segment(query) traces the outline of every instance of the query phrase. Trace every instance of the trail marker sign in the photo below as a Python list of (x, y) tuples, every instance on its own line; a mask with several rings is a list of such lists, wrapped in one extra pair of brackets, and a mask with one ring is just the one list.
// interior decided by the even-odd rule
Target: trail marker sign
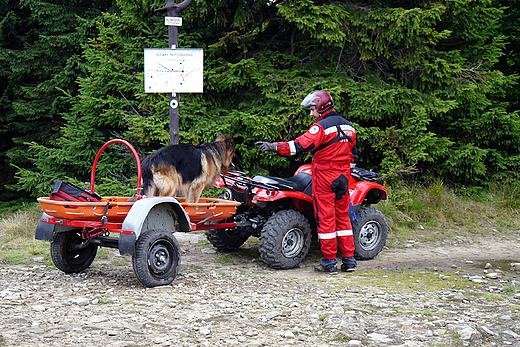
[(203, 93), (203, 49), (169, 49), (144, 49), (145, 93)]

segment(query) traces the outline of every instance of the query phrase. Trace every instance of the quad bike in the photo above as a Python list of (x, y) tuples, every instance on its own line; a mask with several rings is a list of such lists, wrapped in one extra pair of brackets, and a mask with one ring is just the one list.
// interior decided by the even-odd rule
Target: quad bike
[[(242, 172), (232, 171), (222, 176), (216, 186), (229, 187), (220, 198), (202, 198), (196, 203), (186, 203), (184, 198), (164, 197), (145, 197), (140, 194), (141, 170), (139, 156), (131, 144), (124, 140), (114, 139), (104, 144), (95, 157), (91, 174), (90, 192), (78, 188), (81, 197), (90, 196), (86, 201), (76, 197), (66, 200), (53, 198), (53, 191), (49, 197), (38, 197), (43, 212), (35, 233), (35, 239), (50, 242), (51, 258), (56, 267), (66, 273), (78, 273), (90, 267), (97, 253), (98, 247), (117, 248), (121, 255), (131, 255), (134, 272), (138, 280), (146, 287), (154, 287), (171, 283), (178, 273), (181, 261), (180, 246), (175, 237), (175, 233), (204, 230), (209, 241), (219, 250), (228, 251), (239, 248), (250, 236), (260, 237), (259, 251), (263, 260), (271, 267), (285, 269), (296, 267), (307, 255), (314, 230), (310, 165), (304, 165), (292, 177), (284, 179), (275, 177), (257, 176), (252, 179)], [(386, 241), (388, 229), (386, 221), (382, 213), (370, 206), (387, 197), (387, 190), (378, 183), (380, 179), (378, 175), (368, 170), (356, 169), (349, 183), (352, 203), (351, 212), (357, 259), (371, 259), (380, 252)], [(100, 197), (94, 192), (96, 166), (102, 152), (115, 142), (128, 146), (134, 155), (137, 166), (137, 194), (132, 197), (115, 196)], [(60, 184), (57, 194), (65, 192)]]
[[(316, 235), (316, 230), (312, 200), (311, 167), (309, 163), (300, 167), (292, 177), (286, 178), (263, 176), (248, 177), (245, 173), (233, 170), (221, 176), (216, 187), (228, 187), (218, 198), (240, 202), (235, 215), (211, 227), (206, 225), (205, 234), (210, 243), (220, 251), (231, 251), (237, 249), (251, 236), (259, 238), (258, 248), (261, 257), (266, 264), (273, 268), (286, 269), (295, 268), (301, 263), (308, 253), (313, 235)], [(379, 174), (365, 169), (355, 168), (349, 181), (349, 191), (351, 199), (351, 206), (349, 213), (352, 223), (355, 246), (355, 258), (359, 260), (369, 260), (378, 255), (386, 243), (388, 227), (385, 217), (380, 211), (370, 206), (387, 198), (387, 191)]]

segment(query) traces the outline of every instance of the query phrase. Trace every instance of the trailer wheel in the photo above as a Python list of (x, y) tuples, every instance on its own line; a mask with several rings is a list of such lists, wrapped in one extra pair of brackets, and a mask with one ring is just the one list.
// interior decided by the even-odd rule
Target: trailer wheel
[(289, 269), (297, 267), (305, 257), (309, 250), (312, 238), (310, 225), (305, 216), (298, 212), (293, 210), (282, 210), (271, 216), (264, 225), (260, 238), (259, 245), (259, 253), (264, 262), (272, 268)]
[(137, 240), (135, 250), (135, 254), (132, 258), (132, 262), (135, 275), (142, 284), (147, 287), (152, 287), (170, 284), (178, 274), (181, 261), (181, 253), (179, 243), (170, 232), (162, 230), (149, 230), (142, 233)]
[(363, 207), (357, 214), (357, 219), (352, 223), (355, 247), (355, 258), (359, 260), (367, 260), (372, 259), (380, 253), (386, 243), (388, 232), (388, 227), (387, 222), (382, 212), (372, 207)]
[(60, 270), (66, 273), (78, 273), (88, 268), (92, 263), (97, 253), (98, 246), (92, 243), (88, 240), (83, 239), (81, 229), (55, 233), (52, 241), (50, 245), (50, 250), (51, 258), (55, 266)]
[(235, 228), (211, 229), (205, 230), (205, 235), (208, 241), (217, 249), (224, 252), (232, 251), (237, 249), (245, 243), (251, 234), (245, 229), (240, 227)]

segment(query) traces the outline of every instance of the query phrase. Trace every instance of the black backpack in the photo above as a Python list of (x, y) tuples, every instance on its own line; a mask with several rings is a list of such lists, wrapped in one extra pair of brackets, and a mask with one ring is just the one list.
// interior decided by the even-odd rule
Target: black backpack
[(76, 186), (66, 181), (62, 181), (58, 180), (55, 184), (51, 191), (50, 196), (50, 200), (62, 201), (85, 202), (97, 202), (101, 201), (101, 197), (95, 193), (91, 193)]

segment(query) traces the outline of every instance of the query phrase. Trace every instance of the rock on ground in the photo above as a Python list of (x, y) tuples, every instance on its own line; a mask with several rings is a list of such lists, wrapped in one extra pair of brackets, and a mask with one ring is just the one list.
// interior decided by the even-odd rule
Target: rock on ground
[[(54, 267), (39, 263), (23, 266), (0, 266), (0, 346), (190, 346), (296, 346), (300, 347), (357, 346), (520, 346), (520, 293), (514, 286), (518, 284), (520, 273), (512, 269), (495, 278), (485, 275), (484, 269), (473, 269), (461, 272), (462, 267), (472, 267), (477, 257), (468, 260), (472, 247), (460, 251), (461, 257), (456, 257), (457, 249), (444, 247), (441, 253), (433, 247), (385, 251), (375, 260), (358, 263), (358, 272), (333, 275), (316, 274), (312, 270), (317, 257), (312, 255), (297, 269), (283, 271), (270, 269), (253, 257), (242, 254), (232, 254), (233, 261), (222, 261), (223, 254), (207, 252), (208, 244), (188, 239), (180, 244), (183, 250), (181, 271), (171, 285), (146, 289), (137, 281), (130, 265), (115, 266), (96, 260), (91, 268), (79, 274), (64, 274)], [(377, 269), (386, 272), (408, 270), (407, 262), (419, 264), (423, 271), (437, 271), (441, 276), (465, 278), (473, 284), (465, 290), (443, 289), (430, 291), (388, 290), (377, 286), (378, 277), (373, 278), (373, 285), (359, 286), (357, 281), (367, 277), (366, 269)], [(512, 256), (520, 263), (520, 241), (511, 246)], [(432, 268), (443, 266), (454, 271), (449, 273)]]

